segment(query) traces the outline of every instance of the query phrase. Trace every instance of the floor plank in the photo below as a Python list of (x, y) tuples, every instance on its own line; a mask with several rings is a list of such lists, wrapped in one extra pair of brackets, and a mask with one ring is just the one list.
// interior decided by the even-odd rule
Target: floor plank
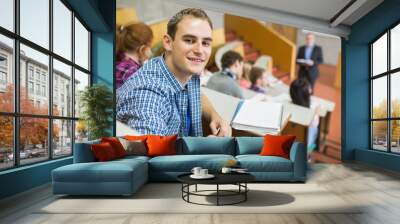
[(264, 223), (275, 224), (317, 224), (322, 223), (333, 224), (337, 223), (344, 224), (363, 224), (376, 223), (383, 224), (400, 223), (400, 189), (400, 174), (356, 163), (345, 163), (343, 164), (313, 164), (309, 165), (308, 183), (314, 183), (324, 187), (350, 203), (357, 203), (361, 206), (361, 213), (353, 214), (241, 214), (37, 214), (33, 212), (58, 198), (52, 195), (50, 186), (46, 185), (5, 200), (0, 201), (0, 223), (29, 224), (56, 224), (73, 223), (90, 224), (94, 223), (121, 224), (192, 224), (221, 224), (225, 223), (234, 224), (260, 224)]

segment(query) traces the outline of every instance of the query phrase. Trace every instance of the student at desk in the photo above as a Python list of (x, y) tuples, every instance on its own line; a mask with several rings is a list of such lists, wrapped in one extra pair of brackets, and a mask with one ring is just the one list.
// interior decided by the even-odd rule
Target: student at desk
[(266, 93), (266, 91), (264, 89), (264, 87), (266, 87), (268, 83), (268, 75), (265, 70), (265, 69), (257, 67), (252, 67), (250, 71), (250, 77), (251, 85), (249, 89), (254, 91), (258, 93)]
[[(311, 99), (312, 87), (310, 83), (306, 77), (299, 77), (291, 83), (290, 88), (290, 96), (293, 103), (302, 106), (307, 107), (313, 109), (317, 111), (319, 106), (311, 103)], [(316, 112), (312, 122), (308, 128), (307, 141), (307, 148), (309, 153), (316, 149), (316, 141), (318, 134), (319, 116)]]
[(242, 76), (243, 72), (243, 57), (238, 53), (234, 51), (230, 50), (223, 54), (221, 59), (222, 71), (215, 73), (209, 80), (206, 86), (207, 88), (229, 95), (242, 99), (244, 98), (243, 93), (237, 81), (238, 78)]
[(144, 64), (144, 62), (150, 58), (152, 53), (151, 50), (151, 44), (153, 37), (153, 33), (150, 27), (143, 23), (133, 23), (135, 24), (122, 25), (117, 28), (116, 35), (116, 49), (117, 53), (116, 70), (116, 88), (119, 89), (126, 81), (130, 77), (135, 74), (138, 69)]
[(249, 77), (250, 71), (252, 67), (251, 63), (245, 62), (243, 66), (243, 72), (242, 76), (238, 78), (238, 82), (240, 87), (247, 89), (249, 89), (251, 87), (251, 83)]

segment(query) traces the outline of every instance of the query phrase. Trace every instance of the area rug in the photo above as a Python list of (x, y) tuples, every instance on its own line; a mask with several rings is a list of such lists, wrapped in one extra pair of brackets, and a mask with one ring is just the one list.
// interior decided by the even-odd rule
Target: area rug
[[(216, 206), (198, 205), (188, 203), (182, 200), (181, 189), (181, 185), (176, 183), (152, 183), (144, 185), (135, 195), (129, 197), (74, 197), (68, 196), (58, 197), (53, 201), (37, 210), (36, 213), (100, 214), (151, 213), (360, 213), (360, 209), (356, 205), (345, 201), (333, 193), (316, 184), (272, 184), (258, 183), (248, 185), (249, 189), (247, 201), (236, 205)], [(201, 196), (191, 196), (191, 200), (198, 203), (215, 204), (216, 200), (214, 193), (209, 193), (214, 195), (205, 197)], [(197, 190), (209, 190), (216, 189), (214, 185), (201, 185)], [(241, 198), (231, 197), (223, 197), (222, 203), (228, 203)], [(234, 186), (223, 188), (228, 190)]]

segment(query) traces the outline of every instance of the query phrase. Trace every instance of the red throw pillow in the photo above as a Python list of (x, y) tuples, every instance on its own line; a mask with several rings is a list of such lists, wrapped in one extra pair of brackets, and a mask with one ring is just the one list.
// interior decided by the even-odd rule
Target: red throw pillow
[(170, 155), (175, 155), (176, 153), (176, 149), (175, 144), (176, 146), (177, 135), (171, 136), (161, 136), (151, 135), (147, 137), (148, 156), (155, 157), (153, 156)]
[(96, 159), (96, 160), (101, 162), (103, 161), (107, 161), (112, 160), (117, 158), (117, 157), (114, 150), (112, 146), (109, 142), (104, 142), (97, 144), (93, 144), (91, 145), (91, 149)]
[(101, 142), (109, 142), (112, 147), (114, 151), (117, 158), (125, 157), (126, 156), (126, 152), (123, 146), (120, 142), (118, 138), (114, 137), (103, 137), (101, 140)]
[(123, 137), (127, 140), (134, 141), (140, 140), (142, 141), (146, 141), (146, 140), (148, 136), (149, 135), (135, 136), (131, 135), (127, 135)]
[(289, 159), (290, 157), (290, 149), (296, 137), (297, 136), (291, 135), (284, 135), (280, 136), (268, 135), (268, 134), (264, 136), (264, 142), (263, 147), (260, 153), (260, 155), (265, 156), (278, 156), (283, 157)]

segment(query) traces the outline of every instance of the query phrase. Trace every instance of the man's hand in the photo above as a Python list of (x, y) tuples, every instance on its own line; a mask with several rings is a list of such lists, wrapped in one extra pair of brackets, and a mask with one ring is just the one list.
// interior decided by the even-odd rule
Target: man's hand
[(232, 130), (228, 123), (226, 121), (219, 117), (219, 118), (214, 119), (210, 122), (210, 126), (209, 124), (212, 134), (212, 135), (222, 137), (231, 137), (232, 133)]
[(229, 137), (232, 135), (232, 131), (230, 125), (225, 120), (221, 118), (212, 105), (208, 99), (203, 93), (201, 97), (202, 108), (203, 116), (207, 121), (210, 121), (209, 127), (210, 127), (212, 134), (212, 136)]
[(308, 62), (306, 64), (309, 66), (313, 66), (314, 65), (314, 61), (310, 59), (306, 61)]

